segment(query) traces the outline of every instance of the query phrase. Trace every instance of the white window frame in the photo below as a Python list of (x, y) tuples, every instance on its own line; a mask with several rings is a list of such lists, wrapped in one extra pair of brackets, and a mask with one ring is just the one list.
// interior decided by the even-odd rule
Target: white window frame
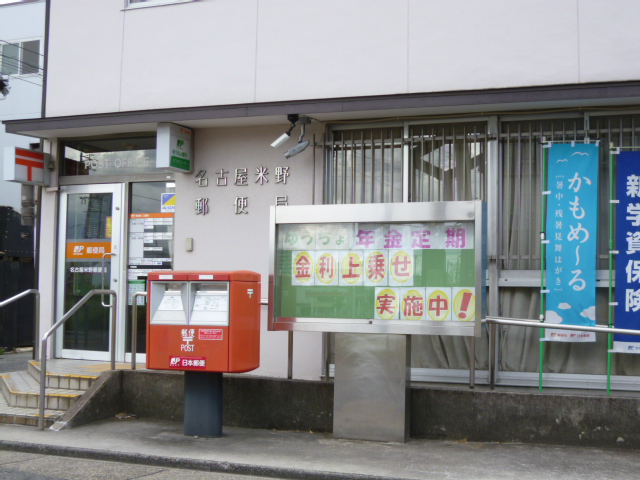
[(142, 0), (138, 2), (132, 3), (131, 0), (125, 0), (125, 9), (129, 10), (130, 9), (147, 8), (151, 7), (168, 5), (186, 3), (190, 3), (198, 0)]
[[(44, 41), (41, 37), (33, 37), (24, 39), (8, 40), (3, 39), (3, 43), (0, 43), (0, 74), (11, 77), (19, 77), (42, 76), (43, 62), (42, 63)], [(20, 69), (23, 59), (23, 44), (35, 41), (39, 42), (37, 54), (38, 54), (37, 72), (2, 74), (3, 54), (4, 47), (10, 45), (18, 45), (19, 57), (17, 61)]]

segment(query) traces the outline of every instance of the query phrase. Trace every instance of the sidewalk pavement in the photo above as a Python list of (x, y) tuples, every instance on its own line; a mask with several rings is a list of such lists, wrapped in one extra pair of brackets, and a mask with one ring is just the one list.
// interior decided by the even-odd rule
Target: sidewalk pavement
[(18, 371), (27, 371), (28, 363), (33, 357), (33, 350), (18, 349), (17, 350), (5, 353), (0, 356), (0, 373), (4, 373)]
[(183, 423), (140, 419), (118, 420), (114, 419), (58, 432), (14, 425), (0, 424), (0, 449), (178, 468), (293, 479), (421, 479), (471, 479), (566, 480), (596, 478), (600, 480), (627, 478), (636, 478), (640, 467), (640, 451), (620, 449), (606, 449), (520, 444), (498, 444), (444, 441), (412, 440), (405, 444), (333, 439), (332, 435), (301, 432), (258, 430), (225, 427), (221, 438), (200, 438), (183, 436)]

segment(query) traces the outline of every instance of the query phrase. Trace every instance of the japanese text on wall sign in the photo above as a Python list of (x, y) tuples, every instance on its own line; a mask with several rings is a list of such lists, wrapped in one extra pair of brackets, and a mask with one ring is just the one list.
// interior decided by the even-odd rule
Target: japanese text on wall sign
[[(598, 194), (598, 168), (599, 148), (598, 144), (554, 144), (549, 148), (548, 163), (546, 229), (547, 254), (546, 271), (546, 305), (545, 318), (548, 323), (591, 326), (595, 325), (595, 302), (597, 242)], [(548, 329), (544, 332), (546, 340), (571, 341), (595, 341), (595, 334), (570, 332)]]
[[(261, 166), (256, 168), (253, 174), (255, 178), (250, 178), (251, 173), (248, 168), (236, 168), (232, 172), (223, 168), (215, 172), (216, 177), (215, 182), (215, 187), (225, 187), (231, 185), (239, 187), (247, 187), (251, 183), (263, 186), (269, 183), (270, 177), (274, 184), (286, 185), (288, 177), (290, 176), (290, 166), (276, 166), (272, 173), (268, 167)], [(233, 203), (234, 213), (238, 215), (249, 213), (249, 200), (248, 196), (236, 196)], [(205, 215), (209, 213), (208, 204), (208, 198), (202, 197), (196, 199), (195, 204), (195, 213), (198, 215)], [(209, 187), (209, 180), (207, 176), (207, 170), (199, 170), (195, 176), (195, 182), (200, 187)], [(288, 196), (284, 195), (279, 195), (275, 197), (275, 205), (280, 206), (284, 206), (288, 205)]]
[[(628, 258), (625, 270), (627, 284), (624, 293), (624, 299), (625, 311), (639, 312), (640, 308), (640, 259)], [(627, 230), (625, 238), (627, 255), (634, 255), (640, 252), (640, 203), (633, 203), (629, 202), (626, 206), (626, 212)], [(640, 202), (640, 177), (633, 175), (626, 176), (626, 196)]]
[[(640, 267), (640, 152), (623, 152), (618, 155), (616, 192), (619, 202), (616, 212), (616, 256), (615, 295), (616, 299), (615, 314), (615, 327), (625, 329), (640, 330)], [(619, 352), (634, 353), (640, 353), (640, 337), (629, 335), (614, 335), (614, 350)]]
[[(423, 223), (425, 224), (379, 225), (375, 224), (315, 225), (298, 225), (294, 228), (282, 228), (279, 234), (279, 244), (282, 249), (290, 252), (290, 277), (292, 287), (331, 287), (370, 288), (373, 304), (369, 315), (376, 319), (389, 320), (394, 319), (447, 321), (445, 320), (472, 321), (475, 314), (475, 287), (472, 281), (463, 285), (447, 277), (447, 257), (450, 261), (452, 271), (462, 267), (461, 258), (455, 253), (474, 249), (475, 243), (473, 226), (469, 224)], [(430, 252), (435, 263), (442, 264), (442, 273), (434, 266), (433, 274), (425, 271), (423, 252)], [(466, 267), (474, 270), (473, 264)], [(432, 286), (433, 281), (441, 285)]]
[[(555, 204), (554, 215), (555, 219), (553, 259), (556, 265), (554, 271), (556, 275), (553, 287), (555, 291), (562, 291), (563, 287), (568, 286), (577, 291), (583, 290), (588, 282), (582, 277), (580, 249), (582, 245), (590, 239), (590, 232), (582, 226), (580, 220), (584, 219), (587, 213), (581, 203), (580, 196), (592, 195), (593, 191), (587, 188), (594, 183), (587, 177), (581, 177), (576, 171), (571, 178), (566, 179), (564, 175), (556, 175), (556, 192), (554, 196)], [(570, 269), (572, 277), (567, 286), (563, 284), (562, 272), (566, 268)], [(566, 195), (569, 209), (565, 210), (567, 202), (562, 202)], [(565, 251), (569, 244), (569, 251)], [(582, 188), (584, 182), (585, 188)], [(562, 241), (566, 240), (568, 244)]]

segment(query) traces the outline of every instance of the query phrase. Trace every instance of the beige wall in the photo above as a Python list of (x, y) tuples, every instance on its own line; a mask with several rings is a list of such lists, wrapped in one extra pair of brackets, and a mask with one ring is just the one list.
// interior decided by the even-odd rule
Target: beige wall
[[(276, 196), (286, 195), (290, 205), (313, 205), (314, 148), (310, 147), (292, 159), (285, 159), (283, 152), (296, 144), (299, 127), (295, 129), (291, 141), (276, 150), (268, 145), (284, 132), (284, 127), (195, 130), (195, 171), (207, 170), (208, 187), (199, 187), (195, 180), (195, 174), (176, 174), (176, 186), (177, 202), (175, 220), (175, 269), (180, 270), (232, 270), (245, 269), (259, 272), (262, 276), (262, 298), (268, 298), (269, 251), (269, 210)], [(282, 377), (287, 375), (287, 332), (267, 332), (267, 308), (263, 307), (261, 335), (261, 368), (251, 374)], [(294, 374), (295, 378), (318, 379), (321, 371), (322, 343), (321, 333), (294, 333)], [(248, 186), (234, 186), (235, 168), (248, 168)], [(276, 184), (275, 169), (279, 166), (288, 166), (290, 174), (286, 184)], [(316, 155), (317, 196), (321, 195), (322, 154), (318, 148)], [(236, 214), (234, 208), (235, 197), (248, 197), (247, 214)], [(208, 198), (209, 213), (201, 216), (195, 213), (196, 198)], [(257, 168), (266, 167), (268, 184), (255, 183)], [(217, 186), (218, 171), (227, 170), (228, 186)], [(321, 125), (315, 124), (307, 132), (307, 140), (317, 131), (320, 140)], [(193, 238), (193, 252), (184, 251), (186, 238)]]
[[(290, 205), (314, 204), (314, 172), (316, 201), (321, 199), (323, 161), (320, 149), (316, 150), (315, 166), (313, 146), (291, 159), (285, 159), (283, 153), (296, 143), (300, 128), (296, 127), (290, 141), (276, 150), (269, 145), (286, 130), (286, 126), (229, 129), (200, 129), (195, 132), (195, 170), (207, 170), (208, 187), (199, 187), (195, 180), (195, 174), (175, 174), (177, 201), (175, 217), (175, 239), (174, 266), (175, 270), (230, 270), (245, 269), (259, 272), (262, 277), (262, 298), (268, 298), (269, 252), (269, 211), (277, 196), (287, 196)], [(58, 196), (55, 171), (52, 186), (43, 196), (40, 254), (41, 326), (40, 335), (52, 325), (55, 317), (54, 304), (56, 278), (55, 274)], [(261, 367), (251, 375), (286, 377), (288, 360), (288, 334), (284, 332), (271, 332), (267, 330), (267, 308), (263, 306), (261, 322)], [(296, 332), (294, 338), (293, 377), (301, 379), (317, 379), (321, 376), (322, 344), (322, 333)], [(249, 185), (245, 187), (234, 186), (233, 178), (236, 168), (247, 168)], [(285, 185), (275, 183), (275, 168), (279, 166), (288, 166), (290, 174)], [(194, 208), (196, 198), (209, 199), (209, 214), (197, 215)], [(240, 195), (248, 198), (247, 214), (235, 214), (234, 201)], [(267, 167), (269, 182), (262, 185), (256, 183), (256, 168)], [(313, 123), (309, 128), (305, 138), (312, 139), (315, 132), (320, 142), (323, 130), (322, 124)], [(228, 187), (216, 186), (217, 173), (222, 169), (228, 172)], [(190, 253), (184, 249), (186, 238), (193, 238), (194, 249)], [(46, 145), (46, 151), (56, 153), (56, 146)]]

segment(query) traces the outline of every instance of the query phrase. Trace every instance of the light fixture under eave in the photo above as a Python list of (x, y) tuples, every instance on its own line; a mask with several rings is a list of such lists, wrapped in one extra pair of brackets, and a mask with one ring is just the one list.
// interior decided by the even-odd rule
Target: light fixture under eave
[(308, 140), (303, 142), (303, 138), (306, 132), (306, 125), (312, 121), (307, 117), (301, 116), (299, 122), (301, 125), (301, 132), (298, 141), (297, 145), (296, 145), (290, 149), (284, 154), (285, 158), (291, 158), (305, 150), (309, 146), (310, 142)]
[(307, 140), (308, 141), (301, 142), (296, 145), (290, 149), (284, 154), (285, 158), (290, 158), (300, 153), (306, 149), (309, 145), (311, 143)]

